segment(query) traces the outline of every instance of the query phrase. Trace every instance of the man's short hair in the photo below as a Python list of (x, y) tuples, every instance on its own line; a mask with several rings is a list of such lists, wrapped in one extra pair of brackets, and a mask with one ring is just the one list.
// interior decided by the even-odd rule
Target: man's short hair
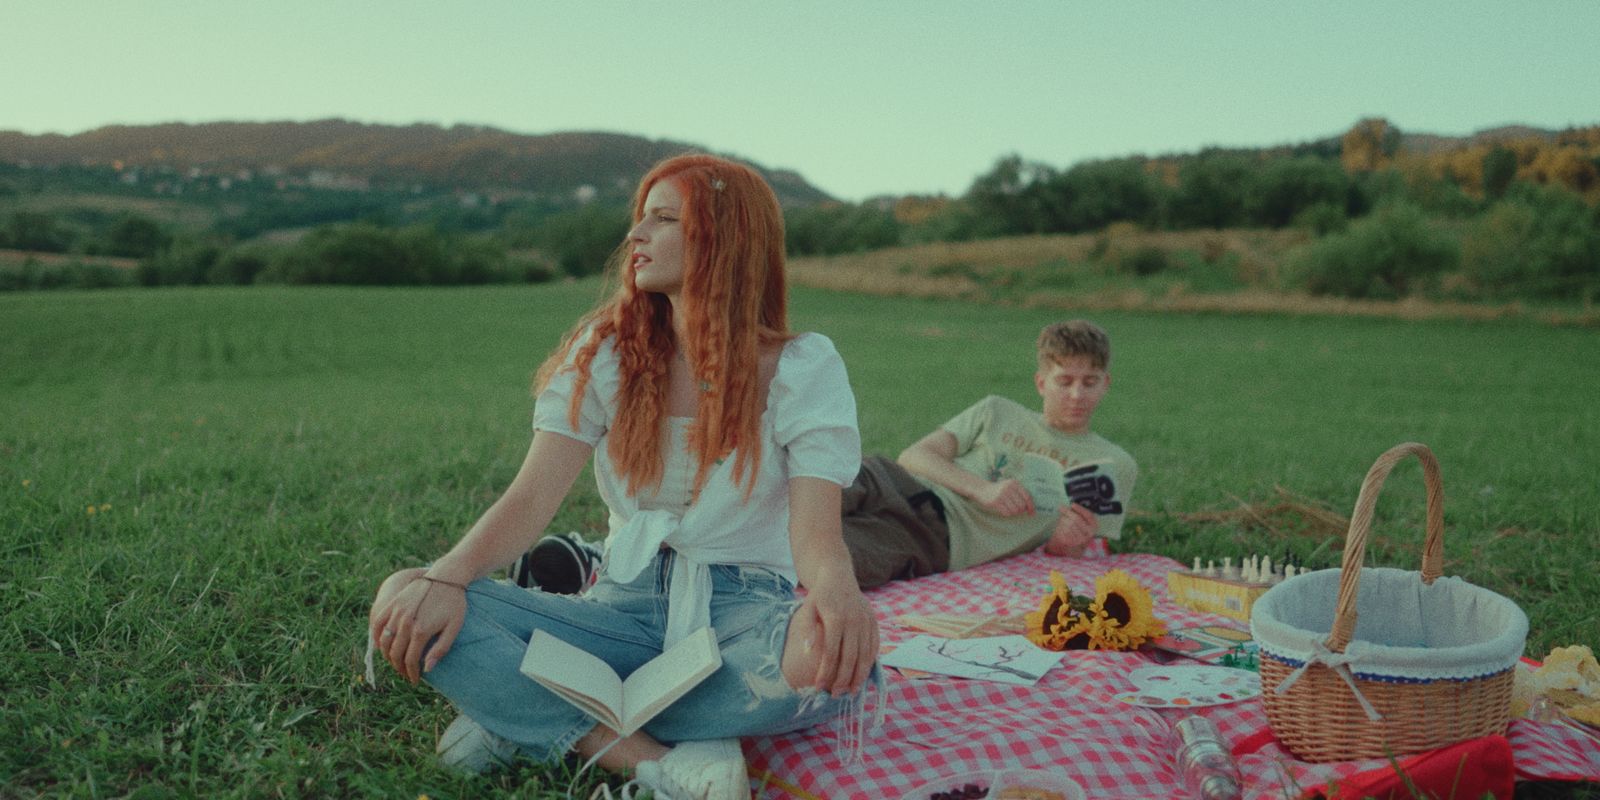
[(1080, 319), (1054, 323), (1042, 329), (1037, 340), (1037, 360), (1041, 369), (1052, 363), (1058, 363), (1061, 359), (1080, 356), (1087, 357), (1093, 367), (1103, 370), (1108, 369), (1111, 355), (1108, 335), (1103, 329), (1091, 322)]

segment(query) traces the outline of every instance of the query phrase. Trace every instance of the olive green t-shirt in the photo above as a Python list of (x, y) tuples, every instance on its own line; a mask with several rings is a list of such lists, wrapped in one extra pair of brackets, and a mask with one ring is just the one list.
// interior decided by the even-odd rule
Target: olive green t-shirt
[[(1117, 540), (1137, 474), (1136, 463), (1126, 451), (1095, 433), (1067, 434), (1050, 427), (1040, 414), (1004, 397), (988, 396), (941, 426), (956, 438), (956, 465), (991, 482), (1007, 478), (1023, 479), (1023, 454), (1034, 453), (1060, 463), (1068, 497), (1095, 512), (1099, 520), (1098, 537)], [(1059, 516), (1054, 510), (1027, 516), (1002, 517), (942, 485), (924, 481), (943, 503), (950, 534), (950, 570), (956, 570), (1031, 550), (1046, 542)]]

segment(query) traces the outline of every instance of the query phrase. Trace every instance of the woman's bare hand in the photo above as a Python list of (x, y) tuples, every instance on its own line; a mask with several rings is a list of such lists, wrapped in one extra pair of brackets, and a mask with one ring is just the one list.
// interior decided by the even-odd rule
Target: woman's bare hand
[(793, 624), (799, 626), (799, 639), (816, 659), (816, 668), (811, 685), (835, 695), (856, 692), (867, 679), (877, 658), (879, 646), (877, 623), (870, 604), (851, 579), (848, 583), (833, 587), (811, 588), (795, 613)]
[[(379, 649), (395, 670), (412, 683), (418, 682), (423, 672), (430, 670), (448, 651), (461, 627), (466, 611), (465, 593), (459, 588), (422, 579), (425, 569), (412, 568), (395, 572), (380, 586), (369, 616), (369, 632)], [(423, 651), (427, 649), (427, 662), (423, 662)], [(431, 649), (427, 645), (437, 637)]]

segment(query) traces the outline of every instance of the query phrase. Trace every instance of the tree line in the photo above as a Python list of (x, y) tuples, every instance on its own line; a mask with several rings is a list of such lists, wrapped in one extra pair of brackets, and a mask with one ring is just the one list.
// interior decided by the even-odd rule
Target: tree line
[[(795, 256), (843, 254), (908, 244), (1009, 236), (1083, 233), (1125, 224), (1150, 230), (1302, 227), (1311, 237), (1285, 268), (1285, 288), (1354, 297), (1389, 297), (1442, 293), (1478, 299), (1525, 297), (1592, 301), (1600, 289), (1600, 127), (1564, 132), (1551, 140), (1510, 140), (1412, 152), (1402, 147), (1403, 135), (1383, 120), (1363, 120), (1338, 139), (1267, 151), (1209, 150), (1183, 157), (1102, 159), (1059, 168), (1013, 155), (1003, 157), (958, 197), (911, 197), (793, 207), (786, 210), (787, 248)], [(39, 211), (19, 205), (6, 212), (6, 173), (0, 173), (0, 249), (138, 258), (137, 269), (31, 267), (0, 269), (0, 288), (35, 288), (48, 285), (305, 284), (434, 285), (538, 281), (597, 273), (623, 238), (628, 226), (628, 205), (614, 194), (581, 202), (549, 198), (467, 204), (457, 193), (303, 192), (288, 194), (258, 191), (243, 211), (217, 216), (207, 228), (183, 229), (132, 211)], [(1144, 269), (1161, 270), (1164, 261), (1152, 255)], [(299, 228), (296, 236), (274, 238), (272, 231)], [(10, 198), (22, 195), (14, 170)]]
[[(1534, 298), (1591, 302), (1600, 294), (1600, 127), (1568, 131), (1549, 139), (1527, 138), (1412, 153), (1401, 148), (1402, 134), (1381, 119), (1363, 120), (1339, 139), (1272, 151), (1210, 150), (1181, 158), (1128, 158), (1083, 162), (1064, 169), (1012, 155), (1001, 159), (959, 198), (911, 198), (855, 205), (838, 204), (794, 211), (788, 215), (790, 251), (802, 255), (832, 255), (897, 245), (1006, 236), (1085, 233), (1124, 223), (1150, 230), (1298, 227), (1313, 237), (1284, 264), (1282, 288), (1358, 298), (1392, 298), (1425, 293), (1472, 299)], [(1161, 270), (1168, 261), (1159, 253), (1143, 253), (1137, 272)]]

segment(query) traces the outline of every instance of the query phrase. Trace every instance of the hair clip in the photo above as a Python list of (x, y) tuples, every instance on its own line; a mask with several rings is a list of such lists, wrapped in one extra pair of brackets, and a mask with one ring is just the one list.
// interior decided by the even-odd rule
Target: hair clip
[(711, 182), (712, 189), (719, 192), (725, 189), (726, 185), (725, 181), (719, 178), (714, 178)]

